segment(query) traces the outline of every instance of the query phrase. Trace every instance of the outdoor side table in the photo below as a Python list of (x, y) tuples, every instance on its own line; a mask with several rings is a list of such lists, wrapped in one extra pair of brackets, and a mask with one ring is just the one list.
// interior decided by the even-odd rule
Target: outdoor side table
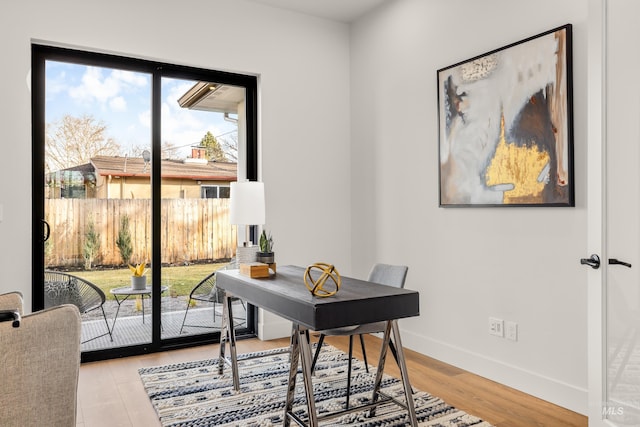
[[(115, 288), (110, 290), (111, 294), (113, 294), (118, 306), (111, 329), (111, 333), (113, 333), (120, 309), (122, 303), (128, 299), (132, 296), (141, 296), (142, 300), (142, 319), (143, 323), (145, 322), (144, 303), (145, 296), (151, 298), (152, 290), (152, 286), (150, 285), (144, 289), (140, 290), (134, 289), (131, 286)], [(167, 286), (161, 286), (161, 293), (164, 293), (168, 288)]]

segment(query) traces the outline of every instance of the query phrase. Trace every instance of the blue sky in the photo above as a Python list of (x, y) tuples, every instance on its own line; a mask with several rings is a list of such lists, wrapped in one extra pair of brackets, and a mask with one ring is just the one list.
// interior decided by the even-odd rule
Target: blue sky
[[(114, 69), (48, 61), (46, 65), (46, 96), (45, 119), (47, 123), (57, 122), (67, 114), (78, 117), (85, 115), (90, 115), (107, 125), (107, 135), (121, 145), (122, 154), (131, 155), (131, 147), (151, 147), (151, 141), (151, 75)], [(208, 130), (216, 137), (236, 129), (235, 124), (224, 121), (222, 114), (190, 110), (179, 107), (177, 99), (196, 82), (164, 78), (162, 86), (162, 142), (170, 142), (176, 147), (180, 147), (181, 158), (191, 154), (190, 146), (197, 145)]]

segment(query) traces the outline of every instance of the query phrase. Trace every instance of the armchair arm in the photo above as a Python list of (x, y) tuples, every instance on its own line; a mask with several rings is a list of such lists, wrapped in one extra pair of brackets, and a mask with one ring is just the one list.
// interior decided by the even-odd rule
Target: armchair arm
[(19, 312), (16, 310), (0, 310), (0, 322), (11, 321), (12, 321), (12, 326), (17, 329), (20, 325), (21, 320), (21, 316)]
[(6, 310), (17, 311), (21, 316), (23, 313), (23, 295), (19, 292), (15, 291), (7, 293), (3, 294), (0, 294), (0, 310)]

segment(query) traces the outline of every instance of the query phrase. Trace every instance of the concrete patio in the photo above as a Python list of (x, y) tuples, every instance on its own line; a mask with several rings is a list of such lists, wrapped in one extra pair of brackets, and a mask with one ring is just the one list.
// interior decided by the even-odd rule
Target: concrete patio
[[(82, 344), (82, 351), (87, 351), (142, 344), (151, 342), (152, 331), (151, 326), (152, 309), (150, 300), (145, 299), (144, 323), (141, 311), (136, 311), (136, 300), (123, 301), (114, 326), (115, 315), (118, 307), (115, 301), (107, 301), (104, 306), (109, 328), (113, 328), (113, 342), (107, 334)], [(213, 304), (202, 303), (194, 307), (190, 307), (182, 333), (179, 332), (185, 316), (186, 304), (186, 297), (179, 298), (162, 297), (162, 338), (193, 335), (220, 330), (222, 319), (222, 305), (217, 303), (215, 307), (216, 313), (214, 322)], [(82, 341), (107, 333), (107, 326), (100, 310), (96, 310), (87, 316), (83, 316), (82, 323)], [(245, 327), (246, 312), (244, 307), (239, 301), (233, 304), (236, 327)]]

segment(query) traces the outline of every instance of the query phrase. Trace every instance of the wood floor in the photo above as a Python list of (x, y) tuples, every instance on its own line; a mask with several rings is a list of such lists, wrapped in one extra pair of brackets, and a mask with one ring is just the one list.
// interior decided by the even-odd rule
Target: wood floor
[[(441, 398), (450, 404), (487, 421), (498, 427), (535, 426), (559, 427), (564, 426), (588, 426), (586, 417), (436, 360), (411, 351), (406, 351), (406, 359), (412, 387), (428, 392)], [(194, 348), (98, 362), (86, 363), (81, 366), (78, 393), (78, 427), (117, 427), (121, 426), (144, 427), (160, 426), (157, 416), (147, 397), (137, 372), (138, 368), (216, 357), (219, 349), (218, 344)], [(238, 341), (238, 352), (248, 352), (288, 346), (288, 338), (264, 342), (256, 339)], [(374, 336), (366, 336), (368, 364), (375, 364), (381, 341)], [(328, 337), (326, 342), (346, 351), (349, 345), (346, 337)], [(397, 366), (388, 362), (384, 372), (399, 377)], [(357, 344), (353, 355), (361, 359)]]

